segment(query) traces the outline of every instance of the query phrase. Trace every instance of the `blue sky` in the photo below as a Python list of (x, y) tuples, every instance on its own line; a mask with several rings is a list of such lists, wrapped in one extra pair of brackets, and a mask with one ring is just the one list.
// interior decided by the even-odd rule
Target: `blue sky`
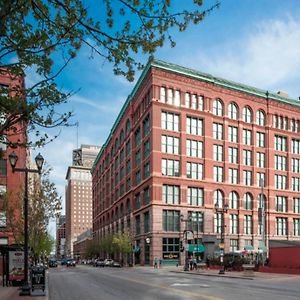
[[(176, 48), (170, 48), (167, 44), (155, 54), (155, 58), (178, 64), (217, 76), (271, 91), (285, 90), (292, 97), (296, 98), (300, 97), (300, 4), (299, 0), (222, 0), (220, 8), (213, 11), (199, 26), (191, 26), (185, 33), (178, 33), (174, 35), (177, 44)], [(105, 141), (116, 118), (123, 104), (134, 85), (123, 78), (114, 76), (111, 65), (98, 57), (90, 59), (90, 52), (87, 48), (83, 48), (77, 57), (64, 72), (60, 77), (58, 83), (66, 90), (79, 90), (63, 108), (74, 111), (74, 122), (79, 121), (78, 144), (85, 144), (102, 145)], [(51, 177), (64, 201), (65, 182), (65, 176), (72, 159), (72, 150), (77, 147), (77, 134), (76, 127), (63, 128), (58, 139), (39, 150), (53, 169)], [(34, 81), (35, 73), (27, 73), (27, 83)], [(139, 60), (146, 64), (148, 57), (139, 55)], [(181, 5), (184, 1), (178, 0), (174, 3)], [(204, 1), (209, 5), (214, 0)], [(137, 80), (140, 73), (136, 73)]]

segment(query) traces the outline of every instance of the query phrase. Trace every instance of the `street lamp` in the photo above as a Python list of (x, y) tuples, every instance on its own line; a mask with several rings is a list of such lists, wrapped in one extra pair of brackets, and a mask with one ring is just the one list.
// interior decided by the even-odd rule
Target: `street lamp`
[(219, 270), (219, 274), (225, 274), (224, 257), (225, 248), (224, 241), (225, 225), (224, 214), (227, 213), (229, 206), (228, 208), (228, 204), (224, 204), (224, 206), (223, 207), (219, 207), (219, 205), (217, 201), (215, 204), (215, 210), (217, 213), (221, 213), (221, 240), (220, 249), (222, 249), (220, 255), (221, 269)]
[(35, 157), (35, 161), (37, 166), (37, 169), (30, 169), (26, 167), (24, 168), (16, 168), (18, 157), (14, 151), (9, 155), (9, 160), (12, 168), (12, 172), (24, 172), (25, 174), (25, 179), (24, 202), (24, 283), (21, 290), (20, 295), (29, 295), (30, 293), (30, 288), (28, 280), (28, 173), (36, 173), (41, 174), (42, 167), (44, 162), (44, 159), (41, 154), (39, 154)]
[[(191, 217), (190, 217), (186, 219), (185, 220), (183, 215), (180, 215), (180, 220), (185, 223), (185, 229), (183, 233), (183, 237), (185, 244), (188, 244), (187, 233), (188, 235), (188, 227), (187, 223), (191, 221)], [(185, 246), (185, 258), (184, 271), (188, 271), (189, 270), (188, 255), (188, 251)]]

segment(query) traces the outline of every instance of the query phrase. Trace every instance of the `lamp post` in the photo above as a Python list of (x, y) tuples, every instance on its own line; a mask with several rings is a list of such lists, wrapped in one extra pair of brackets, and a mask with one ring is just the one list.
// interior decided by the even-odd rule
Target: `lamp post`
[[(188, 240), (187, 237), (188, 231), (188, 227), (187, 223), (191, 221), (191, 217), (190, 217), (186, 219), (185, 220), (183, 215), (180, 215), (180, 220), (185, 223), (185, 229), (183, 233), (183, 239), (186, 245)], [(185, 246), (185, 258), (184, 271), (188, 271), (189, 270), (188, 255), (188, 251)]]
[(227, 213), (229, 206), (228, 208), (228, 204), (224, 204), (224, 206), (223, 207), (219, 207), (218, 201), (216, 204), (215, 202), (215, 210), (217, 213), (221, 213), (221, 245), (219, 246), (221, 250), (220, 260), (221, 264), (221, 269), (219, 270), (219, 274), (225, 274), (224, 257), (225, 247), (224, 243), (225, 225), (224, 214)]
[(25, 173), (25, 178), (24, 201), (24, 283), (21, 290), (20, 295), (29, 295), (30, 293), (30, 288), (28, 280), (28, 173), (36, 173), (41, 174), (42, 167), (44, 162), (44, 159), (41, 154), (39, 154), (35, 157), (35, 161), (37, 166), (37, 169), (30, 169), (26, 167), (24, 168), (16, 168), (18, 157), (15, 152), (12, 152), (9, 156), (9, 160), (12, 168), (12, 172), (21, 172)]

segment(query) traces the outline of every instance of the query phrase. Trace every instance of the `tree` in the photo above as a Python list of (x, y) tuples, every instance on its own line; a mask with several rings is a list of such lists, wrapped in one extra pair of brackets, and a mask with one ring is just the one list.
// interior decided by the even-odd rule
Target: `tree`
[(37, 138), (36, 144), (41, 145), (50, 140), (47, 134), (42, 134), (39, 128), (51, 128), (70, 124), (70, 119), (72, 112), (59, 113), (58, 105), (65, 103), (70, 95), (65, 93), (57, 86), (56, 79), (59, 75), (76, 56), (80, 48), (85, 45), (91, 49), (91, 57), (98, 56), (111, 63), (115, 74), (124, 76), (131, 82), (134, 78), (135, 71), (144, 67), (136, 58), (138, 53), (153, 55), (158, 48), (163, 46), (167, 40), (173, 48), (176, 44), (172, 36), (175, 28), (181, 32), (185, 31), (190, 24), (199, 24), (207, 14), (220, 5), (219, 1), (215, 0), (215, 4), (206, 9), (202, 9), (202, 0), (192, 0), (190, 5), (191, 9), (176, 10), (172, 0), (101, 0), (96, 4), (91, 1), (75, 0), (0, 0), (0, 75), (7, 74), (13, 79), (17, 79), (30, 69), (35, 71), (39, 77), (38, 81), (25, 88), (21, 83), (14, 86), (12, 91), (7, 92), (7, 86), (0, 87), (0, 109), (3, 119), (0, 125), (0, 138), (9, 128), (11, 132), (18, 129), (15, 125), (22, 120), (28, 125), (28, 129), (34, 131)]

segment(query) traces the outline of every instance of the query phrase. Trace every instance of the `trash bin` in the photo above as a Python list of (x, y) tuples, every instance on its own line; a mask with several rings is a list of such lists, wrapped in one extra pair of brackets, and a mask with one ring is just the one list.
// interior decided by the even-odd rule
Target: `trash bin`
[(31, 269), (31, 288), (33, 292), (36, 289), (42, 289), (44, 293), (45, 289), (45, 267), (41, 266), (33, 266)]

